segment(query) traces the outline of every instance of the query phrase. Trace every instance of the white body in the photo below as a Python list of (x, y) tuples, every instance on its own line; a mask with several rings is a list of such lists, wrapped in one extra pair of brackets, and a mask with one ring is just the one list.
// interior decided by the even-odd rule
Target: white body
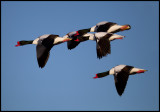
[[(112, 26), (105, 32), (110, 33), (117, 30), (123, 26), (121, 25), (116, 24)], [(97, 29), (96, 28), (97, 25), (99, 25), (97, 26), (103, 25), (107, 23), (108, 23), (108, 21), (105, 21), (101, 22), (94, 26), (92, 28), (91, 26), (90, 32), (96, 32)]]
[[(91, 34), (93, 33), (88, 33), (82, 36), (85, 36), (83, 37), (89, 36), (89, 40), (94, 40), (95, 41), (97, 37), (98, 41), (99, 39), (105, 37), (103, 36), (107, 35), (107, 32), (97, 32), (99, 33)], [(123, 38), (125, 37), (120, 35), (114, 34), (109, 38), (110, 41), (115, 39), (118, 38)]]
[(121, 25), (115, 25), (111, 26), (108, 30), (107, 33), (110, 33), (122, 27)]
[[(121, 71), (125, 66), (128, 66), (126, 65), (120, 65), (116, 66), (111, 69), (110, 68), (109, 74), (111, 75), (115, 74), (115, 75)], [(143, 69), (137, 68), (133, 68), (132, 70), (131, 68), (130, 74), (131, 74), (140, 70), (145, 70)]]
[[(40, 43), (41, 43), (41, 41), (49, 36), (51, 34), (46, 34), (44, 35), (43, 35), (35, 39), (32, 44), (36, 44), (36, 45)], [(59, 42), (64, 40), (65, 39), (61, 37), (57, 37), (57, 39), (56, 37), (53, 44), (57, 44)]]

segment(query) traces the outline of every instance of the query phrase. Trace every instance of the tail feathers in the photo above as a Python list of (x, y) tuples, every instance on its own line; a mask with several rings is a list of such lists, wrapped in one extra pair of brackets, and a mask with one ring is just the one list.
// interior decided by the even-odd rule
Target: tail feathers
[(109, 71), (105, 72), (99, 73), (98, 72), (94, 78), (93, 76), (94, 79), (99, 78), (105, 77), (105, 76), (109, 75)]

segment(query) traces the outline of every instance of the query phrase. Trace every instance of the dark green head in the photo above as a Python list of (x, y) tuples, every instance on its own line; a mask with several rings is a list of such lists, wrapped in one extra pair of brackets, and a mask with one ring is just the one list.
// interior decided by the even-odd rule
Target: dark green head
[(23, 41), (18, 41), (16, 46), (15, 44), (16, 48), (18, 46), (22, 46), (28, 44), (32, 44), (33, 42), (33, 40), (29, 41), (27, 41), (21, 40)]
[(95, 77), (92, 78), (101, 78), (109, 75), (109, 71), (105, 71), (107, 72), (97, 73)]

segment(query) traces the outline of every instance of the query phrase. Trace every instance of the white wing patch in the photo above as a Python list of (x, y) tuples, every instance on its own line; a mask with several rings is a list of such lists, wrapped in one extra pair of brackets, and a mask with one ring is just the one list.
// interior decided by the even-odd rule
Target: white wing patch
[(50, 34), (47, 34), (40, 36), (39, 39), (42, 40), (48, 37)]
[(32, 43), (38, 45), (36, 44), (40, 43), (40, 40), (44, 40), (43, 39), (48, 37), (50, 34), (47, 34), (43, 35), (37, 38), (33, 41), (34, 42)]
[(95, 32), (95, 30), (96, 26), (93, 26), (90, 30), (90, 32)]
[(97, 32), (99, 33), (95, 33), (96, 38), (100, 39), (101, 38), (103, 37), (108, 33), (104, 32)]
[(115, 73), (119, 73), (126, 65), (119, 65), (115, 67), (114, 68)]
[(97, 23), (97, 26), (106, 24), (107, 23), (109, 22), (107, 21), (103, 21), (99, 23)]

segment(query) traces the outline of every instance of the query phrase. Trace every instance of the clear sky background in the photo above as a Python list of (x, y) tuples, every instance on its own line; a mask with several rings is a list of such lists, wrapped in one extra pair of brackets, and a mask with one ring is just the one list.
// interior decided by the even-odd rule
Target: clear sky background
[[(52, 110), (56, 111), (61, 110), (94, 110), (99, 111), (108, 110), (159, 110), (159, 10), (159, 2), (153, 1), (133, 1), (131, 2), (119, 1), (43, 1), (2, 1), (1, 4), (1, 70), (1, 110)], [(15, 47), (17, 41), (24, 40), (32, 40), (44, 34), (58, 34), (59, 36), (63, 36), (69, 32), (92, 27), (97, 23), (103, 21), (115, 22), (121, 25), (130, 24), (132, 29), (117, 33), (117, 34), (127, 36), (122, 40), (116, 40), (111, 42), (111, 54), (99, 60), (96, 53), (96, 41), (87, 41), (80, 44), (79, 46), (72, 50), (67, 50), (67, 42), (53, 47), (50, 53), (50, 57), (45, 67), (42, 69), (38, 67), (36, 55), (36, 45), (28, 45), (19, 47)], [(146, 73), (130, 76), (126, 87), (124, 93), (121, 97), (117, 93), (114, 82), (114, 76), (109, 76), (98, 79), (93, 79), (96, 73), (102, 72), (106, 71), (119, 64), (125, 64), (148, 70)]]

